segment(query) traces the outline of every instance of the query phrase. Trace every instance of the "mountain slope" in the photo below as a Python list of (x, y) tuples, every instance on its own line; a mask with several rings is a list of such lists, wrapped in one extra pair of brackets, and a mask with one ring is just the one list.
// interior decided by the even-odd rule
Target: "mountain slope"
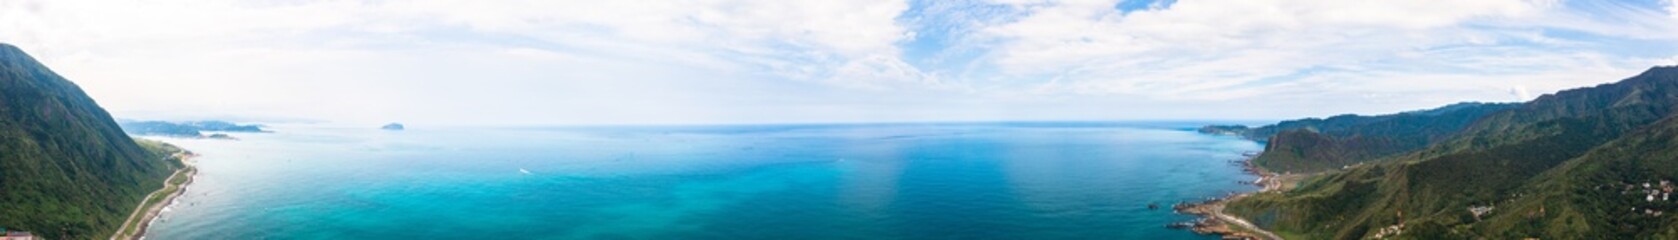
[(15, 230), (26, 230), (51, 239), (93, 239), (108, 236), (139, 201), (143, 194), (160, 186), (162, 181), (175, 167), (143, 149), (121, 130), (111, 117), (77, 86), (48, 69), (14, 46), (0, 44), (0, 226)]
[[(1251, 218), (1263, 226), (1283, 232), (1323, 239), (1348, 239), (1397, 234), (1401, 237), (1431, 239), (1540, 237), (1549, 239), (1650, 237), (1671, 220), (1600, 223), (1591, 221), (1621, 217), (1614, 209), (1625, 206), (1597, 200), (1600, 194), (1584, 191), (1580, 187), (1605, 187), (1605, 177), (1590, 181), (1574, 181), (1576, 172), (1622, 179), (1667, 177), (1659, 171), (1638, 170), (1671, 166), (1657, 161), (1635, 161), (1607, 153), (1620, 152), (1627, 156), (1672, 156), (1653, 150), (1662, 144), (1658, 130), (1671, 127), (1670, 119), (1678, 102), (1678, 68), (1659, 67), (1617, 83), (1561, 92), (1482, 117), (1447, 139), (1418, 150), (1400, 154), (1386, 161), (1319, 176), (1288, 192), (1260, 194), (1231, 204), (1231, 211)], [(1619, 168), (1594, 166), (1619, 162)]]
[(1545, 173), (1524, 191), (1536, 193), (1528, 197), (1517, 198), (1504, 205), (1507, 210), (1488, 215), (1481, 227), (1494, 236), (1510, 237), (1523, 236), (1548, 236), (1554, 238), (1626, 237), (1641, 239), (1678, 239), (1678, 197), (1674, 191), (1678, 186), (1678, 118), (1669, 117), (1655, 125), (1609, 143)]
[(1250, 129), (1244, 126), (1209, 126), (1200, 132), (1239, 135), (1253, 140), (1267, 141), (1266, 150), (1253, 160), (1256, 165), (1278, 172), (1317, 172), (1384, 158), (1420, 149), (1434, 143), (1445, 140), (1481, 117), (1516, 106), (1516, 104), (1498, 103), (1475, 103), (1470, 102), (1450, 105), (1434, 109), (1375, 116), (1341, 115), (1323, 119), (1308, 119), (1285, 121), (1276, 124)]

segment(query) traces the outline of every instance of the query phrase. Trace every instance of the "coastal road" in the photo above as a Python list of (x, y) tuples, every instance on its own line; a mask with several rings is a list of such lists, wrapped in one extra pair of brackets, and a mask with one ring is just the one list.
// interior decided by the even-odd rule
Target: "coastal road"
[[(141, 236), (129, 236), (123, 235), (128, 229), (131, 222), (136, 221), (136, 217), (145, 216), (140, 220), (148, 220), (160, 213), (161, 208), (166, 207), (167, 204), (161, 205), (153, 205), (157, 203), (146, 202), (170, 187), (170, 183), (176, 178), (182, 176), (185, 171), (192, 169), (191, 164), (186, 160), (187, 156), (174, 155), (170, 157), (182, 157), (181, 163), (185, 166), (172, 173), (169, 178), (165, 179), (163, 187), (150, 193), (143, 198), (140, 204), (121, 225), (118, 230), (111, 235), (110, 240), (116, 240), (137, 239)], [(142, 229), (142, 231), (135, 233), (143, 235), (143, 231), (144, 227), (147, 223), (132, 224)], [(172, 201), (172, 197), (161, 200), (164, 202)], [(176, 194), (184, 192), (177, 189)], [(184, 187), (187, 183), (182, 183), (180, 187)]]
[[(1257, 193), (1249, 193), (1236, 196), (1217, 204), (1211, 206), (1211, 215), (1229, 224), (1234, 224), (1246, 229), (1250, 232), (1258, 234), (1269, 240), (1285, 240), (1282, 237), (1255, 225), (1241, 218), (1226, 214), (1224, 211), (1225, 204)], [(1281, 190), (1283, 183), (1282, 176), (1260, 172), (1261, 178), (1258, 182), (1263, 186), (1259, 193), (1275, 191)]]
[(1254, 233), (1261, 235), (1267, 239), (1272, 240), (1284, 240), (1280, 236), (1256, 226), (1245, 220), (1240, 218), (1225, 214), (1223, 210), (1224, 208), (1223, 204), (1219, 204), (1212, 206), (1212, 215), (1225, 222), (1240, 226)]

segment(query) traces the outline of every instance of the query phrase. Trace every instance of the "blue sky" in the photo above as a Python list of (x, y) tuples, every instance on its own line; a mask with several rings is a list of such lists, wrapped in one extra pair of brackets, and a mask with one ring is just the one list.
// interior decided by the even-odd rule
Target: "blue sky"
[(1547, 93), (1619, 80), (1653, 66), (1678, 64), (1678, 11), (1670, 0), (1628, 1), (1488, 0), (1478, 1), (1196, 0), (1100, 1), (953, 0), (761, 1), (728, 0), (518, 1), (419, 0), (403, 1), (0, 0), (0, 40), (23, 48), (78, 83), (118, 117), (168, 119), (302, 119), (349, 123), (401, 122), (446, 125), (663, 124), (1046, 120), (1280, 119), (1352, 113), (1377, 114), (1431, 107), (1462, 101), (1523, 101)]

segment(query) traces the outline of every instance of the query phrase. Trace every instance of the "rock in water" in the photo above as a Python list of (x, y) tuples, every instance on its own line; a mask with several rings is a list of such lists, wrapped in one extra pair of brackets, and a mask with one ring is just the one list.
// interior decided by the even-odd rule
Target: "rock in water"
[(405, 129), (404, 125), (403, 125), (399, 123), (392, 123), (385, 125), (380, 129), (387, 130), (392, 130), (394, 131), (399, 130), (403, 130)]

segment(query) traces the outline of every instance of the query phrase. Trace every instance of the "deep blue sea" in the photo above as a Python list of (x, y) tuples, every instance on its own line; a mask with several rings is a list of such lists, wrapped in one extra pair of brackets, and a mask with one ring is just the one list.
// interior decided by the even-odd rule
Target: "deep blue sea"
[[(233, 133), (240, 141), (162, 139), (200, 153), (198, 179), (150, 230), (150, 239), (1216, 239), (1162, 226), (1193, 217), (1173, 214), (1168, 208), (1173, 203), (1256, 189), (1237, 182), (1255, 179), (1230, 162), (1262, 145), (1236, 138), (1195, 134), (1190, 123), (968, 123), (958, 124), (765, 125), (761, 126), (488, 128), (411, 126), (407, 131), (382, 131), (373, 126), (278, 125), (269, 134)], [(1149, 202), (1164, 205), (1165, 209), (1148, 210)]]

